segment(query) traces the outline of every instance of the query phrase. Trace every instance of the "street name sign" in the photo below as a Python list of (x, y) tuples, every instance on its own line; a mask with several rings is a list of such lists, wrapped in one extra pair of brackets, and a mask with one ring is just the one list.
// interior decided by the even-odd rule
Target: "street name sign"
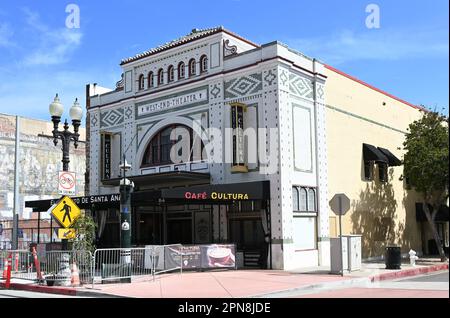
[(65, 228), (67, 228), (71, 226), (81, 214), (81, 210), (79, 208), (75, 203), (70, 197), (64, 196), (59, 201), (56, 205), (52, 210), (51, 213), (56, 220)]

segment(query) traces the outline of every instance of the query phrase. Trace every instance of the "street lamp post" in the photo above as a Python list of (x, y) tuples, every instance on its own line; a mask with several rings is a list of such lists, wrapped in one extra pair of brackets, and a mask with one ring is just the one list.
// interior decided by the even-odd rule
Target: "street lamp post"
[(120, 204), (121, 226), (121, 263), (124, 267), (123, 276), (127, 277), (122, 278), (122, 282), (131, 282), (131, 194), (133, 190), (134, 185), (130, 180), (126, 178), (126, 172), (132, 167), (127, 162), (124, 153), (123, 157), (123, 161), (120, 165), (120, 169), (123, 170), (123, 177), (120, 182)]
[[(70, 115), (72, 122), (74, 132), (73, 133), (69, 131), (69, 125), (66, 118), (63, 126), (64, 130), (60, 131), (59, 129), (59, 124), (61, 120), (61, 116), (63, 112), (63, 106), (60, 102), (60, 100), (57, 93), (53, 102), (49, 106), (49, 110), (52, 120), (54, 128), (52, 132), (53, 134), (53, 140), (55, 147), (58, 143), (58, 139), (61, 139), (63, 156), (62, 160), (63, 166), (63, 171), (68, 171), (69, 167), (70, 157), (69, 159), (70, 142), (73, 141), (74, 142), (74, 146), (76, 149), (78, 145), (79, 135), (79, 127), (81, 123), (81, 119), (83, 115), (83, 111), (76, 98), (73, 105), (70, 109)], [(63, 250), (67, 250), (67, 239), (62, 239)]]

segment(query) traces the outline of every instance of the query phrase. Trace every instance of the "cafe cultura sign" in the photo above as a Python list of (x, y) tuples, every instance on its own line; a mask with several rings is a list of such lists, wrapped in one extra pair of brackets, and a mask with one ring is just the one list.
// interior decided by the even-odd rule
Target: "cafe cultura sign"
[(205, 200), (209, 199), (216, 200), (248, 200), (250, 196), (246, 193), (239, 193), (217, 192), (211, 192), (210, 196), (207, 192), (198, 192), (200, 193), (186, 191), (184, 195), (185, 199), (192, 200)]

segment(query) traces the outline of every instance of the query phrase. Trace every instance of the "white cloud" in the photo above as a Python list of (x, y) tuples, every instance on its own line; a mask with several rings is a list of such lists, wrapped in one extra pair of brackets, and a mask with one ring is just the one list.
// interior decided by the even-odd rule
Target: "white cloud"
[(321, 59), (323, 62), (331, 64), (340, 64), (348, 61), (361, 60), (397, 60), (409, 58), (423, 58), (444, 57), (449, 55), (448, 30), (444, 29), (414, 30), (406, 30), (381, 28), (383, 29), (373, 29), (362, 32), (356, 32), (345, 30), (327, 36), (312, 38), (304, 38), (287, 40), (288, 45), (310, 56)]
[(28, 9), (24, 9), (27, 24), (31, 27), (35, 34), (38, 41), (37, 47), (33, 48), (29, 54), (25, 57), (23, 62), (25, 66), (42, 65), (53, 65), (65, 63), (81, 44), (83, 34), (79, 29), (59, 28), (51, 29), (46, 25), (41, 22), (38, 14)]

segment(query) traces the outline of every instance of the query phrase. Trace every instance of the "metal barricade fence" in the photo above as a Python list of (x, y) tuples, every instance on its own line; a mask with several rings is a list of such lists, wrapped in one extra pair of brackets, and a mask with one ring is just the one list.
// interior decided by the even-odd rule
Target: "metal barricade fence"
[[(49, 275), (59, 276), (60, 279), (71, 281), (72, 271), (78, 270), (78, 276), (81, 284), (92, 283), (92, 277), (91, 272), (92, 264), (92, 254), (87, 251), (77, 251), (70, 250), (66, 251), (49, 251), (37, 254), (38, 264), (42, 280)], [(30, 280), (38, 280), (38, 274), (33, 254), (26, 250), (6, 250), (0, 252), (0, 267), (3, 272), (6, 260), (10, 252), (12, 256), (11, 274), (11, 278)]]
[(132, 279), (147, 280), (154, 279), (155, 275), (169, 271), (180, 270), (182, 273), (182, 253), (176, 250), (177, 247), (181, 247), (180, 243), (175, 245), (155, 245), (138, 248), (120, 248), (98, 249), (94, 252), (92, 271), (92, 286), (94, 283), (115, 282), (131, 282)]
[(55, 251), (48, 251), (44, 254), (39, 256), (41, 257), (40, 261), (42, 276), (53, 275), (62, 279), (68, 279), (66, 277), (78, 274), (79, 279), (81, 284), (87, 284), (92, 282), (92, 253), (88, 251), (76, 250), (69, 250), (67, 251), (61, 250)]
[(11, 254), (11, 262), (12, 260), (11, 269), (11, 277), (13, 278), (28, 279), (32, 280), (36, 278), (36, 274), (32, 275), (32, 269), (30, 265), (32, 261), (29, 251), (25, 250), (2, 250), (0, 253), (0, 269), (2, 270), (2, 274), (5, 269), (5, 265), (8, 258), (9, 254)]

